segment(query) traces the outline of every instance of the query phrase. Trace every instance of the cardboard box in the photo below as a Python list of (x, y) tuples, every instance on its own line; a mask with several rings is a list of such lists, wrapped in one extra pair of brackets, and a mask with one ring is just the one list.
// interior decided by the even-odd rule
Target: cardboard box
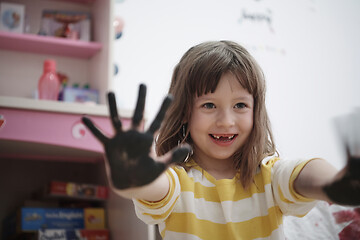
[(70, 182), (52, 181), (51, 181), (48, 187), (46, 195), (51, 196), (61, 197), (65, 197), (77, 199), (100, 200), (104, 200), (108, 198), (108, 188), (104, 186), (97, 185), (91, 184), (86, 184)]
[(21, 223), (20, 228), (21, 231), (36, 231), (39, 229), (44, 229), (48, 228), (53, 229), (81, 229), (85, 228), (84, 219), (84, 209), (58, 208), (21, 208), (18, 213), (20, 218)]
[(105, 213), (104, 209), (100, 208), (87, 208), (85, 209), (84, 210), (84, 219), (85, 229), (93, 229), (91, 230), (100, 229), (105, 229)]
[(0, 31), (12, 32), (17, 33), (24, 33), (25, 15), (25, 6), (21, 4), (1, 2), (0, 5)]
[(109, 240), (109, 232), (107, 229), (95, 230), (79, 230), (53, 229), (48, 229), (44, 230), (39, 230), (38, 233), (38, 239), (41, 240), (45, 240), (43, 239), (50, 240)]
[(28, 232), (38, 232), (39, 230), (52, 229), (67, 229), (65, 230), (83, 229), (98, 230), (105, 229), (105, 210), (102, 208), (87, 208), (83, 209), (79, 208), (40, 208), (22, 207), (12, 215), (5, 219), (3, 224), (4, 234), (3, 238), (7, 239), (14, 236)]
[(63, 101), (68, 102), (75, 102), (84, 103), (86, 102), (99, 103), (99, 94), (98, 90), (94, 89), (89, 89), (70, 87), (65, 87), (63, 90)]

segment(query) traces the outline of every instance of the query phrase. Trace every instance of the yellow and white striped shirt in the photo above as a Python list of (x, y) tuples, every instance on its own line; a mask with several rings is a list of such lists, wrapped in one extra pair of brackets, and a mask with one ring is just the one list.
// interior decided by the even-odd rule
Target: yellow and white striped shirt
[(249, 190), (245, 191), (237, 178), (217, 180), (200, 167), (193, 161), (188, 162), (190, 168), (187, 172), (183, 167), (177, 166), (168, 169), (167, 173), (170, 183), (170, 190), (165, 198), (158, 202), (150, 202), (133, 199), (137, 216), (147, 224), (158, 224), (163, 239), (168, 240), (203, 240), (262, 239), (285, 239), (283, 232), (282, 215), (304, 216), (317, 202), (303, 197), (295, 192), (291, 185), (301, 170), (309, 160), (305, 161), (299, 160), (281, 160), (276, 157), (270, 157), (263, 160), (255, 177), (254, 181)]

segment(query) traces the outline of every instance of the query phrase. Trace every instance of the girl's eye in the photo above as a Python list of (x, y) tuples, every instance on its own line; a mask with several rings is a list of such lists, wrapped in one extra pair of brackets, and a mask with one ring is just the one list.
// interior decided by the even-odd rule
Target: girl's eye
[(237, 105), (236, 103), (234, 107), (240, 109), (247, 107), (246, 106), (246, 104), (244, 103), (237, 103)]
[(215, 105), (212, 103), (206, 103), (202, 105), (203, 108), (210, 109), (215, 108)]

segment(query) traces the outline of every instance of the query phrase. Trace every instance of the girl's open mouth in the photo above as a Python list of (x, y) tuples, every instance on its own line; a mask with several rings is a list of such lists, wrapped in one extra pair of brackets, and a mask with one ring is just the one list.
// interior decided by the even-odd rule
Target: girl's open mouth
[(234, 140), (238, 135), (236, 134), (209, 134), (210, 137), (217, 142), (230, 142)]

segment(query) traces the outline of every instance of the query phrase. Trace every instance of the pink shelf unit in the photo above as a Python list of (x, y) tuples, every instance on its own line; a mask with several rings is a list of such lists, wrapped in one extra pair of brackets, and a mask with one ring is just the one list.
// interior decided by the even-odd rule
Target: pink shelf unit
[(79, 58), (88, 59), (92, 57), (102, 49), (102, 44), (95, 42), (88, 42), (68, 39), (64, 39), (56, 37), (46, 36), (42, 36), (31, 34), (22, 34), (3, 32), (0, 31), (0, 48), (5, 50), (9, 50), (42, 54), (48, 54), (62, 56)]
[[(70, 161), (95, 162), (103, 159), (103, 147), (100, 143), (85, 126), (81, 121), (82, 114), (71, 114), (47, 111), (30, 110), (0, 107), (0, 159), (28, 159), (49, 160)], [(109, 118), (104, 116), (90, 116), (94, 123), (102, 129), (107, 134), (111, 137), (113, 130)], [(124, 128), (130, 127), (131, 120), (123, 117), (122, 121)]]

